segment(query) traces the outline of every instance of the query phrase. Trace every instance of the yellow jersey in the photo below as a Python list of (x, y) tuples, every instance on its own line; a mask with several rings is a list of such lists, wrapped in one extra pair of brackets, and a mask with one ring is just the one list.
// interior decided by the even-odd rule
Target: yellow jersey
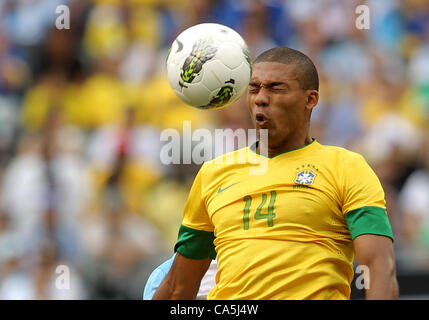
[(353, 274), (354, 250), (352, 240), (359, 235), (369, 233), (387, 236), (393, 239), (392, 230), (387, 216), (384, 192), (378, 178), (362, 156), (342, 148), (322, 145), (313, 139), (312, 143), (300, 148), (283, 153), (271, 158), (266, 158), (267, 168), (265, 174), (248, 174), (260, 156), (250, 147), (243, 148), (230, 154), (221, 156), (224, 160), (231, 156), (236, 160), (243, 156), (246, 161), (220, 161), (216, 159), (203, 164), (195, 179), (188, 198), (175, 250), (184, 256), (195, 259), (218, 258), (216, 285), (208, 295), (207, 299), (277, 299), (349, 299)]

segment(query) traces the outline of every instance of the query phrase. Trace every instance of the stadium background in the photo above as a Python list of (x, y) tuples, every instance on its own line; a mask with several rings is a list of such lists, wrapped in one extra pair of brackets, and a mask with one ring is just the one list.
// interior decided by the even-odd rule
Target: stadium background
[[(198, 165), (162, 165), (159, 160), (160, 148), (159, 134), (165, 128), (175, 128), (181, 131), (183, 120), (192, 120), (192, 128), (252, 128), (244, 99), (221, 111), (200, 111), (183, 105), (170, 89), (165, 77), (164, 62), (170, 43), (184, 28), (203, 22), (218, 22), (232, 27), (242, 34), (254, 56), (275, 45), (286, 45), (303, 51), (313, 59), (319, 69), (321, 100), (312, 117), (312, 135), (322, 143), (346, 147), (363, 154), (377, 173), (385, 189), (389, 214), (394, 231), (398, 275), (402, 298), (429, 298), (429, 292), (429, 6), (426, 0), (376, 0), (372, 1), (310, 0), (222, 1), (192, 0), (0, 0), (0, 299), (141, 299), (145, 281), (154, 267), (171, 255), (186, 198)], [(370, 30), (357, 30), (355, 7), (364, 3), (370, 7)], [(56, 9), (62, 3), (70, 7), (70, 30), (55, 29)], [(68, 290), (60, 290), (55, 287), (59, 275), (58, 265), (68, 266), (71, 284)], [(353, 286), (352, 298), (362, 298), (364, 293)]]

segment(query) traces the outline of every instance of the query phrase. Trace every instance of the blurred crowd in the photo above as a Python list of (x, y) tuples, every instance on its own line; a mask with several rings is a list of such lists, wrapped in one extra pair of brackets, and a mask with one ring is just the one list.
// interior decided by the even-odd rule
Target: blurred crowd
[[(187, 27), (204, 22), (216, 22), (232, 27), (240, 33), (248, 44), (253, 57), (272, 46), (283, 45), (303, 51), (313, 59), (319, 71), (321, 100), (312, 117), (311, 135), (324, 144), (341, 146), (362, 153), (378, 175), (385, 189), (389, 215), (394, 231), (398, 273), (429, 269), (429, 2), (425, 0), (379, 0), (357, 1), (326, 0), (0, 0), (0, 299), (141, 299), (145, 282), (152, 269), (171, 255), (189, 189), (199, 165), (163, 165), (160, 161), (160, 132), (170, 127), (182, 131), (183, 120), (190, 120), (193, 128), (252, 128), (244, 97), (225, 109), (214, 111), (201, 111), (184, 105), (174, 94), (167, 82), (164, 63), (169, 47), (176, 36)], [(366, 4), (370, 10), (370, 29), (361, 31), (356, 26), (356, 6)], [(59, 5), (66, 5), (70, 14), (70, 29), (57, 29), (55, 20), (61, 15), (56, 10)], [(67, 266), (70, 277), (68, 289), (58, 289), (58, 266)]]

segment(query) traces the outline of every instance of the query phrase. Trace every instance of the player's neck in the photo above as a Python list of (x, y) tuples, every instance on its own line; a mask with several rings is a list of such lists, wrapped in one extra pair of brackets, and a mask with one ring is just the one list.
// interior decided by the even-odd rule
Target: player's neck
[(303, 139), (290, 139), (284, 143), (278, 146), (271, 146), (269, 144), (267, 149), (263, 144), (258, 144), (256, 150), (259, 155), (259, 153), (261, 154), (265, 153), (264, 150), (267, 150), (268, 156), (270, 158), (274, 157), (280, 154), (297, 149), (301, 148), (311, 143), (314, 140), (309, 136), (307, 136)]

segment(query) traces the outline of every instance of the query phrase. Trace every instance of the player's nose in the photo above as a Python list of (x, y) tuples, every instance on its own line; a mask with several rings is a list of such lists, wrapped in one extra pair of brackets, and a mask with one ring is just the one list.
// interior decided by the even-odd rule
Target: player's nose
[(257, 106), (268, 106), (270, 101), (270, 99), (266, 89), (262, 87), (258, 92), (256, 96), (254, 101)]

